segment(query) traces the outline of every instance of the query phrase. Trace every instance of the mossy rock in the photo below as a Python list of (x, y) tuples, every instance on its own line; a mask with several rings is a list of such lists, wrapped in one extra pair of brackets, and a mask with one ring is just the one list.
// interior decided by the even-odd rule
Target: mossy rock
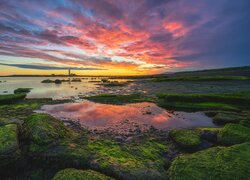
[(0, 167), (4, 166), (13, 162), (19, 158), (20, 158), (20, 152), (18, 140), (18, 130), (17, 125), (13, 124), (7, 124), (9, 125), (1, 126), (0, 129)]
[(24, 93), (21, 93), (17, 94), (12, 94), (4, 95), (0, 95), (0, 105), (7, 104), (11, 104), (16, 103), (22, 100), (26, 97), (26, 94)]
[[(123, 146), (114, 141), (110, 140), (92, 140), (88, 145), (89, 148), (92, 155), (91, 167), (111, 175), (119, 179), (162, 179), (166, 178), (166, 172), (164, 168), (165, 159), (162, 153), (167, 151), (167, 146), (160, 143), (156, 143), (152, 143), (152, 146), (148, 144), (131, 144), (131, 146), (127, 145)], [(153, 148), (153, 144), (156, 146)]]
[(20, 94), (25, 93), (25, 94), (30, 92), (32, 88), (19, 88), (14, 90), (14, 94)]
[(236, 145), (228, 147), (215, 147), (205, 150), (194, 153), (190, 155), (183, 155), (176, 158), (173, 162), (169, 170), (169, 180), (181, 180), (194, 179), (192, 180), (209, 179), (217, 180), (224, 179), (249, 179), (250, 175), (250, 143), (244, 143), (242, 144)]
[(226, 124), (224, 128), (223, 126), (223, 129), (219, 131), (218, 136), (218, 140), (221, 144), (226, 145), (230, 145), (237, 144), (245, 142), (249, 142), (250, 140), (250, 128), (242, 126), (243, 125), (235, 124)]
[(98, 95), (89, 97), (85, 97), (83, 98), (94, 102), (106, 104), (126, 104), (131, 103), (148, 102), (153, 102), (154, 100), (153, 98), (145, 97), (140, 94), (132, 94), (124, 95), (106, 94), (102, 94)]
[(176, 129), (175, 130), (171, 130), (169, 134), (170, 136), (173, 140), (178, 145), (185, 150), (196, 150), (199, 146), (201, 144), (201, 140), (199, 131), (194, 130)]
[(44, 79), (46, 80), (41, 81), (41, 83), (54, 83), (54, 81), (49, 79)]
[[(59, 165), (64, 166), (71, 165), (78, 166), (82, 166), (87, 164), (89, 160), (89, 153), (86, 147), (82, 141), (82, 144), (74, 142), (74, 133), (64, 125), (61, 121), (56, 119), (49, 115), (45, 114), (39, 114), (35, 114), (26, 119), (24, 126), (28, 138), (30, 142), (29, 149), (29, 156), (34, 160), (41, 161), (46, 164), (53, 162), (57, 162)], [(85, 141), (86, 139), (81, 138)]]
[(220, 112), (216, 114), (213, 118), (213, 122), (220, 125), (223, 125), (227, 123), (239, 123), (241, 120), (246, 119), (244, 117), (239, 114), (235, 113), (224, 112)]
[(53, 180), (81, 180), (79, 179), (86, 180), (112, 180), (113, 178), (107, 176), (96, 171), (90, 170), (80, 170), (71, 168), (67, 168), (67, 169), (62, 170), (57, 173), (54, 177)]
[(44, 145), (55, 142), (56, 141), (62, 138), (68, 137), (70, 134), (69, 130), (66, 128), (62, 122), (58, 120), (47, 114), (39, 113), (32, 115), (25, 120), (24, 126), (27, 131), (29, 138), (31, 142), (40, 145)]

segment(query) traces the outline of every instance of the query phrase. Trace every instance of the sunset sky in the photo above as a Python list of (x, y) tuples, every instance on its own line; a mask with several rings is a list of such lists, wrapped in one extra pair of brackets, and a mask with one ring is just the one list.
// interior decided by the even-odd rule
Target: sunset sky
[(0, 0), (0, 75), (19, 74), (65, 74), (70, 67), (74, 73), (85, 75), (137, 75), (189, 70), (228, 67), (250, 65), (250, 0), (120, 0)]

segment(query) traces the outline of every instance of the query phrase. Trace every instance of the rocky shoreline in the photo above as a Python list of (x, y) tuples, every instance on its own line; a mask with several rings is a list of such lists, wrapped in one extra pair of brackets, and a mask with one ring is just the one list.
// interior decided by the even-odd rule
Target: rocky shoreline
[[(21, 99), (18, 97), (15, 102), (8, 103), (4, 102), (0, 107), (1, 114), (0, 121), (0, 157), (1, 177), (4, 179), (70, 179), (73, 177), (95, 179), (189, 179), (195, 177), (199, 179), (209, 178), (214, 179), (230, 179), (231, 177), (247, 179), (250, 173), (249, 169), (250, 161), (250, 135), (249, 120), (250, 122), (248, 107), (240, 111), (232, 111), (217, 109), (213, 109), (205, 112), (214, 118), (214, 121), (224, 126), (220, 128), (209, 128), (175, 129), (166, 131), (157, 129), (150, 125), (144, 132), (139, 128), (135, 128), (131, 134), (119, 134), (109, 131), (88, 130), (76, 122), (59, 120), (47, 114), (33, 112), (38, 109), (43, 105), (62, 103), (68, 101), (54, 101), (50, 99)], [(145, 97), (126, 96), (126, 98), (119, 96), (117, 100), (127, 104), (126, 99), (130, 102), (144, 101)], [(237, 108), (238, 106), (234, 98), (234, 107)], [(109, 96), (106, 96), (105, 102), (108, 103)], [(112, 96), (112, 104), (114, 101), (115, 96)], [(100, 101), (104, 101), (103, 95)], [(91, 99), (97, 101), (97, 97)]]

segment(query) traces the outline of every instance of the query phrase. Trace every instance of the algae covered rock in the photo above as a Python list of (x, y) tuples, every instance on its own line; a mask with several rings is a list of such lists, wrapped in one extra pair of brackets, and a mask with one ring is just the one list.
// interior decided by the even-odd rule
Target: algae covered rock
[(119, 179), (162, 179), (166, 178), (166, 172), (164, 168), (165, 160), (163, 155), (167, 150), (167, 146), (161, 143), (156, 142), (152, 142), (133, 144), (121, 146), (117, 142), (110, 140), (94, 140), (89, 142), (88, 146), (92, 155), (92, 160), (90, 165), (92, 168), (97, 169), (108, 174), (111, 174)]
[(219, 131), (218, 136), (218, 141), (223, 144), (226, 145), (230, 145), (237, 144), (245, 142), (250, 142), (250, 128), (237, 124), (226, 124), (225, 127), (221, 128), (223, 129)]
[(32, 88), (19, 88), (14, 90), (14, 94), (20, 94), (25, 93), (25, 94), (30, 92)]
[(169, 134), (172, 139), (182, 148), (186, 150), (193, 150), (197, 148), (198, 148), (201, 143), (200, 134), (198, 131), (192, 130), (178, 129), (174, 129), (176, 130), (171, 130)]
[(226, 179), (249, 179), (250, 175), (250, 143), (244, 143), (242, 144), (236, 145), (228, 147), (216, 147), (205, 150), (189, 155), (183, 155), (176, 158), (173, 162), (169, 170), (169, 176), (170, 180), (204, 179), (211, 179), (215, 180)]
[(74, 140), (74, 134), (60, 121), (47, 114), (35, 114), (26, 119), (24, 126), (27, 136), (30, 142), (29, 147), (29, 155), (32, 159), (37, 160), (40, 162), (42, 161), (45, 163), (58, 162), (59, 166), (74, 165), (76, 166), (81, 165), (86, 165), (89, 157), (88, 152), (83, 144), (85, 140), (82, 140), (82, 142), (77, 144)]
[(7, 104), (12, 104), (22, 100), (25, 99), (26, 95), (25, 93), (20, 93), (18, 94), (12, 94), (4, 95), (0, 95), (0, 105)]
[(45, 145), (49, 143), (52, 143), (61, 138), (65, 138), (65, 137), (69, 136), (69, 131), (64, 125), (62, 122), (56, 119), (49, 115), (41, 113), (39, 113), (31, 116), (26, 119), (24, 125), (27, 131), (29, 138), (31, 142), (40, 145)]
[(220, 125), (223, 125), (227, 123), (238, 123), (245, 118), (239, 114), (235, 113), (224, 112), (220, 112), (216, 114), (213, 119), (213, 122)]
[(17, 125), (13, 124), (7, 124), (9, 125), (1, 126), (0, 129), (0, 167), (11, 163), (18, 159), (20, 157), (20, 153), (18, 141), (18, 134)]
[(95, 171), (91, 170), (81, 170), (70, 168), (59, 171), (54, 177), (53, 180), (81, 180), (79, 179), (86, 180), (111, 180), (114, 178), (111, 178), (105, 175)]
[(41, 83), (54, 83), (54, 81), (49, 79), (44, 79), (46, 80), (41, 81)]

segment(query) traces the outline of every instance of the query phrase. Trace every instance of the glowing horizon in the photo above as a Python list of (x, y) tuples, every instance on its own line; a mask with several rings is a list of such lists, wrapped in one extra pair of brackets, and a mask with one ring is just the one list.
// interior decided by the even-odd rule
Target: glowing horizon
[(178, 71), (250, 65), (250, 41), (249, 37), (250, 23), (249, 0), (234, 1), (220, 0), (204, 1), (196, 0), (192, 1), (184, 0), (175, 1), (169, 0), (146, 0), (138, 1), (130, 0), (126, 1), (118, 0), (56, 0), (52, 1), (48, 0), (39, 1), (35, 0), (1, 0), (0, 11), (0, 75), (25, 74), (65, 74), (67, 68), (77, 69), (73, 72), (79, 75), (142, 75)]

